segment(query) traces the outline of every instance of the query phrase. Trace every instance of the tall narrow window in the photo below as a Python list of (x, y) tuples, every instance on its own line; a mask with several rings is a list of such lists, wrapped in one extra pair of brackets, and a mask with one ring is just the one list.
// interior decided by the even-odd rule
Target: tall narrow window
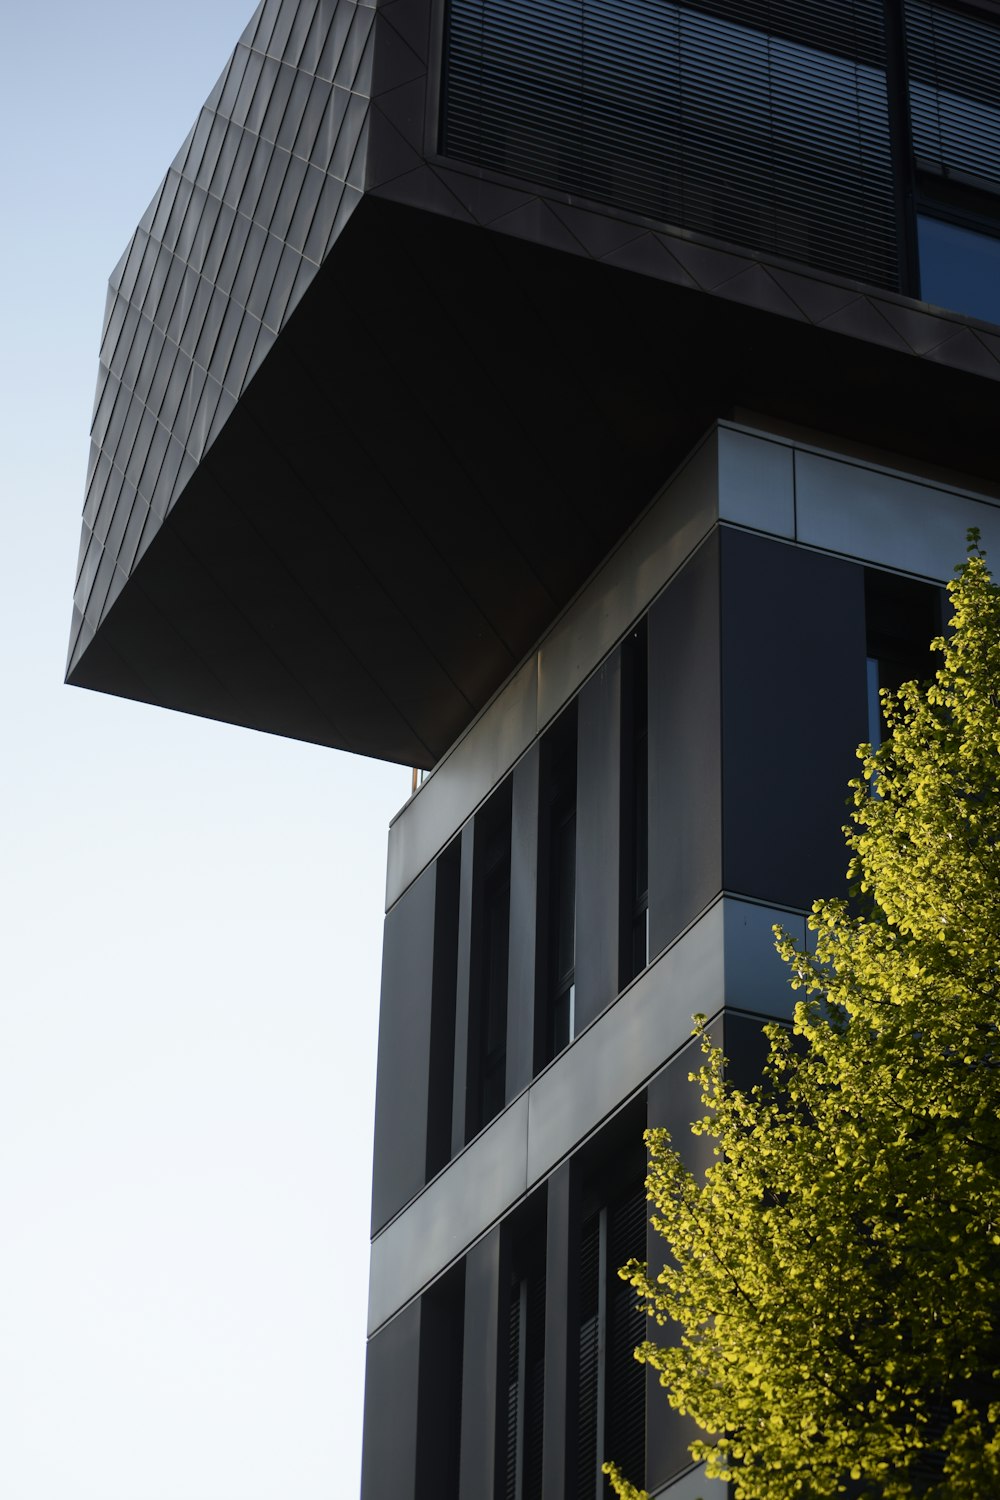
[(508, 962), (510, 899), (511, 790), (509, 781), (495, 793), (481, 814), (477, 815), (473, 925), (472, 993), (470, 997), (469, 1050), (469, 1075), (467, 1095), (467, 1140), (473, 1136), (500, 1112), (505, 1102)]
[(865, 581), (867, 661), (868, 735), (870, 741), (876, 748), (884, 738), (885, 727), (879, 694), (881, 689), (897, 690), (903, 682), (913, 680), (924, 681), (932, 676), (935, 666), (929, 643), (943, 629), (942, 591), (934, 585), (873, 569), (866, 569)]
[(613, 1459), (632, 1482), (642, 1486), (645, 1473), (645, 1369), (633, 1359), (633, 1349), (646, 1335), (645, 1316), (637, 1306), (634, 1291), (616, 1275), (618, 1268), (633, 1257), (645, 1261), (646, 1198), (643, 1184), (638, 1181), (587, 1216), (581, 1231), (579, 1280), (580, 1304), (577, 1421), (577, 1492), (581, 1500), (605, 1500), (612, 1493), (600, 1470), (604, 1459)]
[(536, 1034), (536, 1063), (540, 1068), (572, 1041), (575, 1031), (576, 864), (576, 716), (574, 704), (560, 719), (543, 740), (539, 813), (539, 990), (542, 1003), (537, 1009)]
[(448, 1161), (451, 1153), (453, 1077), (455, 1036), (458, 921), (461, 839), (457, 838), (438, 856), (436, 873), (432, 996), (427, 1128), (426, 1176), (429, 1181)]
[(458, 1500), (459, 1486), (464, 1324), (464, 1261), (459, 1262), (422, 1295), (419, 1361), (415, 1500)]
[(909, 100), (916, 183), (917, 228), (920, 270), (920, 295), (928, 302), (1000, 323), (1000, 27), (997, 15), (937, 0), (907, 0), (904, 7)]
[(543, 1424), (545, 1289), (544, 1242), (531, 1244), (528, 1255), (516, 1258), (510, 1286), (507, 1327), (507, 1362), (504, 1500), (542, 1500), (542, 1428)]
[(624, 988), (649, 962), (648, 916), (648, 654), (646, 620), (642, 620), (623, 645), (622, 656), (621, 851), (620, 891), (621, 895), (620, 971), (619, 982)]

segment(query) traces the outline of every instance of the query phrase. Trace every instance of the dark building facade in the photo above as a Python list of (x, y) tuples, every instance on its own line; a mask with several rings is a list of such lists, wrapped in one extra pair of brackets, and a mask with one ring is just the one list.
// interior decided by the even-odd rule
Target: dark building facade
[(738, 1072), (759, 1067), (762, 1020), (791, 1010), (770, 930), (776, 920), (801, 937), (812, 898), (842, 888), (844, 795), (856, 743), (879, 733), (876, 689), (921, 671), (970, 524), (1000, 554), (1000, 4), (975, 0), (263, 0), (110, 280), (67, 677), (71, 683), (416, 766), (429, 773), (390, 827), (375, 1137), (363, 1500), (599, 1500), (603, 1457), (672, 1500), (720, 1492), (689, 1466), (690, 1432), (630, 1353), (645, 1329), (614, 1269), (647, 1248), (642, 1127), (666, 1123), (681, 1141), (692, 1112), (690, 1016), (705, 1013)]

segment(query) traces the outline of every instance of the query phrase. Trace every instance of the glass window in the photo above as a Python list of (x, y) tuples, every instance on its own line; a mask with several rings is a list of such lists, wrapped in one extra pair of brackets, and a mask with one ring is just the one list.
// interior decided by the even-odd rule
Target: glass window
[(569, 709), (545, 736), (542, 752), (539, 812), (539, 904), (538, 917), (540, 1006), (536, 1026), (536, 1067), (542, 1067), (572, 1041), (575, 1030), (576, 850), (576, 707)]
[(589, 1215), (582, 1225), (579, 1254), (579, 1300), (578, 1385), (576, 1459), (577, 1492), (581, 1500), (605, 1500), (610, 1491), (600, 1471), (605, 1457), (613, 1457), (632, 1481), (641, 1485), (645, 1473), (645, 1369), (633, 1357), (633, 1349), (647, 1336), (646, 1319), (631, 1287), (617, 1276), (618, 1268), (631, 1258), (646, 1260), (647, 1203), (641, 1179)]
[(943, 592), (934, 585), (869, 567), (865, 573), (865, 607), (866, 611), (868, 734), (870, 742), (877, 748), (884, 736), (885, 728), (879, 696), (880, 688), (895, 692), (905, 681), (927, 681), (933, 674), (936, 664), (929, 647), (930, 640), (941, 633)]
[(509, 781), (497, 791), (476, 819), (474, 864), (472, 981), (470, 997), (466, 1139), (470, 1139), (503, 1109), (505, 1101), (508, 962), (510, 903), (511, 792)]
[(538, 1238), (527, 1252), (515, 1257), (508, 1301), (506, 1395), (504, 1500), (541, 1500), (544, 1392), (545, 1250), (544, 1239)]
[(921, 297), (927, 302), (1000, 324), (1000, 239), (996, 235), (925, 215), (919, 215), (918, 222)]
[(646, 623), (643, 619), (625, 642), (622, 650), (621, 857), (621, 894), (620, 983), (623, 987), (645, 968), (649, 960), (648, 927), (648, 652)]

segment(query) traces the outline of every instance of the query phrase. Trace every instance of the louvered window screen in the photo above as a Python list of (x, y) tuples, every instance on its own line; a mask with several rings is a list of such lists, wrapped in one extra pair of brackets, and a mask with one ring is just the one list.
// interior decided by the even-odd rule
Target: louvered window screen
[(607, 1315), (607, 1347), (605, 1456), (614, 1460), (633, 1483), (641, 1487), (645, 1479), (645, 1368), (634, 1359), (633, 1349), (647, 1337), (646, 1317), (636, 1302), (635, 1290), (617, 1276), (617, 1269), (633, 1258), (646, 1261), (647, 1202), (644, 1187), (640, 1184), (608, 1208), (607, 1224), (609, 1275)]
[(544, 1351), (545, 1283), (544, 1271), (538, 1266), (530, 1274), (512, 1281), (508, 1314), (504, 1500), (541, 1500), (543, 1403), (544, 1399)]
[(637, 1306), (634, 1290), (617, 1276), (618, 1268), (632, 1258), (644, 1260), (647, 1208), (644, 1186), (638, 1184), (586, 1220), (581, 1233), (579, 1284), (580, 1308), (576, 1461), (576, 1494), (580, 1500), (604, 1500), (612, 1493), (599, 1468), (606, 1457), (614, 1460), (633, 1483), (642, 1486), (645, 1475), (645, 1370), (633, 1357), (634, 1348), (646, 1337), (646, 1318)]
[(919, 169), (977, 187), (1000, 193), (1000, 22), (926, 0), (907, 0), (905, 9), (907, 55), (914, 155)]
[(682, 5), (665, 0), (450, 0), (446, 29), (441, 150), (448, 156), (723, 239), (886, 286), (898, 284), (885, 74), (882, 0), (730, 0)]
[(581, 1237), (579, 1278), (580, 1304), (576, 1463), (576, 1492), (582, 1500), (589, 1500), (597, 1494), (598, 1458), (598, 1417), (600, 1381), (599, 1359), (601, 1343), (600, 1315), (601, 1215), (596, 1213), (584, 1224)]

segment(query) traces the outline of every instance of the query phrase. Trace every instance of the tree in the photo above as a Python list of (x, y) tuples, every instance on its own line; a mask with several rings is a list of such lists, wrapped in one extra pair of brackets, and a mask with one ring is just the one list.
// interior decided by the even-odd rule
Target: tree
[[(664, 1130), (649, 1130), (651, 1221), (667, 1242), (668, 1262), (657, 1276), (635, 1261), (622, 1270), (656, 1323), (674, 1325), (674, 1343), (641, 1345), (635, 1356), (656, 1368), (673, 1407), (691, 1416), (707, 1436), (690, 1447), (710, 1477), (733, 1478), (738, 1500), (785, 1500), (838, 1495), (979, 1500), (1000, 1494), (1000, 718), (1000, 588), (993, 582), (973, 532), (968, 557), (951, 584), (951, 635), (932, 644), (942, 660), (932, 683), (882, 694), (887, 736), (878, 751), (864, 745), (847, 829), (852, 898), (816, 901), (809, 920), (816, 948), (803, 953), (777, 928), (776, 939), (799, 999), (792, 1028), (768, 1026), (769, 1060), (762, 1084), (743, 1092), (727, 1080), (725, 1060), (698, 1022), (705, 1062), (696, 1075), (707, 1114), (691, 1127), (713, 1147), (714, 1159), (704, 1174), (687, 1171)], [(625, 1500), (642, 1494), (608, 1464), (615, 1491)]]

